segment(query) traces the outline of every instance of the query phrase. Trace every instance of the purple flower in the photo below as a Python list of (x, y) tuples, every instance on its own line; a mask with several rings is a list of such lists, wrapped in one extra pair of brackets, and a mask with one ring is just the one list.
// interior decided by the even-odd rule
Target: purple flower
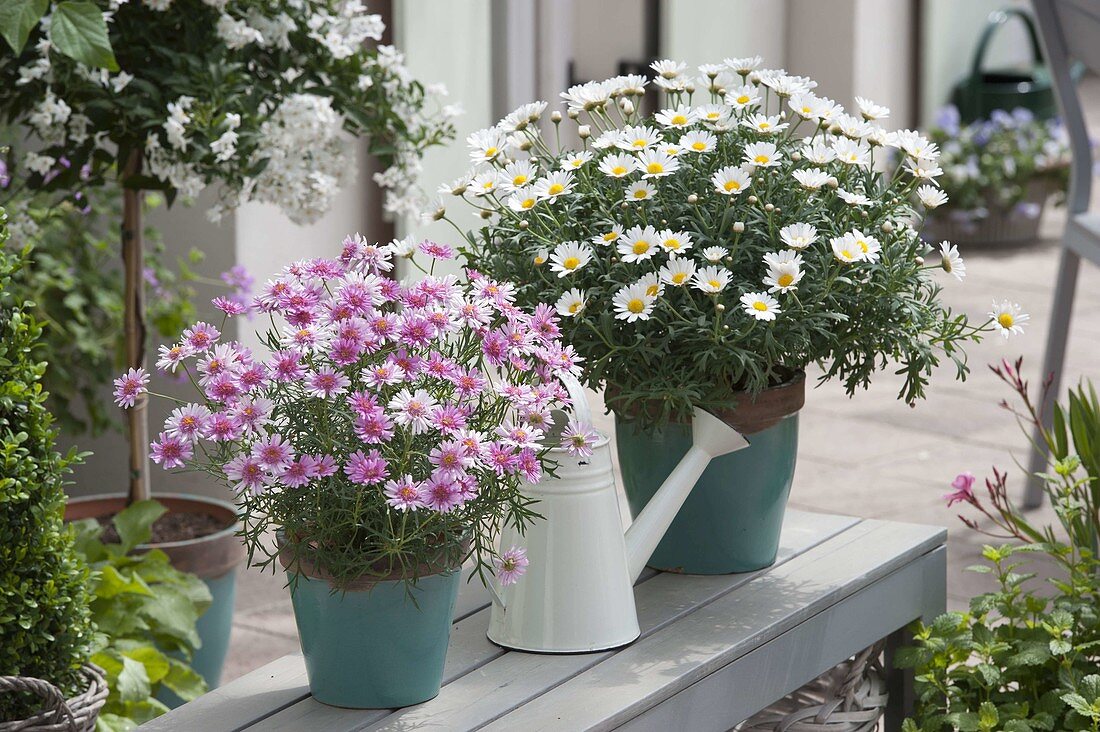
[(454, 258), (455, 254), (453, 249), (447, 245), (441, 244), (427, 240), (419, 244), (419, 249), (426, 254), (436, 259), (443, 259), (448, 260)]
[(310, 456), (302, 456), (301, 458), (288, 464), (278, 476), (280, 481), (286, 486), (294, 488), (300, 487), (308, 484), (312, 479), (312, 470), (314, 462)]
[(178, 436), (171, 435), (166, 432), (161, 432), (157, 440), (150, 444), (152, 460), (158, 464), (162, 464), (165, 469), (183, 467), (186, 461), (193, 457), (193, 448), (191, 442)]
[(464, 493), (460, 485), (450, 478), (434, 474), (425, 484), (423, 490), (423, 499), (427, 507), (440, 513), (448, 513), (464, 503)]
[(384, 492), (387, 504), (401, 511), (415, 510), (427, 506), (421, 492), (420, 485), (407, 475), (403, 475), (399, 480), (388, 480), (384, 487)]
[(253, 457), (249, 455), (239, 455), (226, 464), (224, 468), (227, 477), (236, 483), (235, 489), (239, 491), (247, 490), (255, 495), (264, 491), (270, 479), (259, 462)]
[(211, 412), (207, 407), (197, 404), (188, 404), (173, 411), (165, 423), (165, 427), (168, 433), (185, 439), (191, 442), (197, 441), (204, 430), (211, 417)]
[(537, 454), (533, 449), (528, 448), (521, 451), (518, 457), (518, 471), (528, 483), (536, 484), (541, 480), (542, 474), (542, 466)]
[(183, 332), (183, 341), (189, 345), (194, 351), (201, 352), (207, 350), (220, 336), (218, 329), (213, 326), (203, 322), (199, 322)]
[(143, 367), (130, 369), (120, 377), (114, 380), (114, 395), (116, 403), (121, 407), (132, 408), (138, 399), (147, 393), (147, 387), (149, 380), (149, 375)]
[(951, 484), (953, 491), (942, 496), (947, 502), (948, 507), (960, 502), (974, 503), (975, 500), (972, 488), (975, 481), (975, 476), (968, 471), (960, 474), (955, 478)]
[(386, 461), (378, 450), (372, 450), (365, 454), (360, 449), (350, 455), (344, 467), (344, 472), (352, 482), (367, 485), (379, 483), (388, 478), (388, 465)]
[(268, 470), (277, 471), (284, 469), (294, 460), (295, 454), (293, 447), (278, 433), (268, 438), (259, 442), (253, 447), (252, 455), (260, 464), (264, 468)]
[(216, 297), (211, 301), (213, 306), (227, 315), (232, 316), (236, 316), (246, 314), (249, 310), (248, 306), (242, 302), (238, 300), (225, 297)]
[(430, 464), (436, 466), (436, 473), (451, 480), (455, 480), (473, 466), (474, 458), (468, 454), (462, 444), (456, 441), (446, 441), (432, 449), (428, 459)]
[(500, 554), (494, 563), (496, 570), (496, 575), (502, 586), (513, 585), (525, 572), (529, 562), (524, 548), (514, 546)]
[(561, 446), (571, 455), (575, 457), (590, 457), (593, 453), (593, 449), (599, 436), (588, 424), (570, 421), (567, 429), (563, 432)]
[(343, 373), (336, 371), (330, 367), (322, 367), (307, 377), (307, 393), (320, 398), (329, 399), (338, 394), (344, 393), (351, 382)]

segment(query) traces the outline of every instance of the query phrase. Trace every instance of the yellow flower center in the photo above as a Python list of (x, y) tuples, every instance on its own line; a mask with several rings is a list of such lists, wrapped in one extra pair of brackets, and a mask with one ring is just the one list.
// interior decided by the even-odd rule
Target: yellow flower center
[(841, 250), (841, 254), (843, 258), (849, 260), (855, 258), (851, 251), (847, 249)]
[(582, 158), (577, 158), (570, 161), (570, 165), (575, 168), (580, 167), (584, 162)]
[(725, 181), (724, 188), (727, 192), (736, 190), (740, 190), (742, 186), (739, 182), (733, 180)]
[(856, 242), (860, 247), (862, 252), (868, 252), (868, 246), (865, 240), (861, 239)]
[(649, 243), (643, 240), (639, 240), (634, 243), (632, 249), (634, 254), (639, 255), (644, 254), (649, 251), (650, 247)]
[(771, 126), (769, 122), (763, 121), (758, 124), (758, 126), (761, 130), (765, 130), (769, 128)]
[(636, 148), (644, 148), (647, 146), (648, 142), (645, 138), (639, 138), (632, 141), (632, 146)]
[(556, 195), (562, 193), (564, 190), (564, 186), (559, 183), (555, 183), (550, 185), (548, 189), (548, 195)]
[(687, 277), (687, 274), (683, 272), (676, 272), (671, 277), (672, 282), (677, 285), (683, 284)]
[(485, 181), (483, 184), (483, 189), (486, 190), (491, 190), (494, 186), (494, 182), (490, 180), (491, 181)]
[(750, 101), (751, 97), (745, 94), (741, 94), (743, 95), (738, 96), (736, 100), (738, 104), (746, 104)]
[(671, 121), (673, 125), (684, 125), (688, 123), (688, 120), (686, 116), (681, 114), (678, 114), (672, 117)]
[(602, 240), (609, 243), (616, 240), (619, 236), (618, 232), (613, 231), (607, 233), (602, 236)]
[(570, 314), (576, 314), (581, 309), (582, 303), (578, 301), (569, 304), (567, 309)]
[(782, 287), (786, 287), (790, 285), (794, 280), (794, 276), (788, 273), (782, 273), (777, 280), (777, 283)]
[(181, 426), (187, 427), (191, 427), (195, 425), (197, 421), (193, 416), (184, 416), (181, 420)]
[(638, 298), (633, 298), (627, 304), (627, 308), (629, 312), (637, 314), (643, 312), (645, 308), (645, 305), (642, 299)]
[(706, 116), (709, 121), (711, 121), (719, 119), (720, 113), (711, 111), (713, 112), (708, 112)]
[(721, 282), (716, 279), (709, 279), (707, 283), (713, 288), (718, 290), (721, 286)]
[(769, 309), (766, 303), (762, 301), (755, 301), (752, 306), (752, 308), (760, 312), (765, 312)]
[(575, 269), (579, 266), (580, 262), (579, 258), (575, 257), (569, 257), (564, 259), (562, 264), (565, 269), (571, 270)]
[(634, 198), (639, 200), (647, 198), (648, 194), (647, 190), (643, 188), (639, 188), (633, 192)]
[(494, 147), (490, 147), (485, 150), (485, 155), (487, 158), (491, 158), (495, 156), (498, 152), (498, 148)]
[(627, 173), (627, 168), (621, 165), (617, 165), (612, 168), (611, 171), (614, 175), (619, 176), (623, 175)]
[(672, 238), (664, 240), (663, 245), (666, 249), (677, 250), (682, 246), (679, 240), (675, 238)]
[(534, 198), (524, 199), (521, 203), (521, 208), (526, 209), (530, 209), (535, 205), (536, 201)]
[(1003, 328), (1008, 329), (1012, 327), (1014, 323), (1014, 317), (1009, 313), (1002, 313), (998, 316), (997, 321)]
[(806, 115), (809, 115), (812, 111), (812, 109), (808, 106), (804, 106), (801, 108), (801, 112)]
[(697, 151), (701, 151), (705, 150), (706, 146), (704, 142), (700, 141), (697, 141), (692, 144), (692, 148)]
[(764, 154), (760, 154), (754, 157), (754, 162), (760, 164), (765, 164), (770, 162), (770, 157)]
[(647, 167), (647, 172), (650, 174), (658, 174), (664, 172), (664, 166), (657, 162), (650, 162)]
[(528, 179), (528, 176), (524, 174), (517, 174), (512, 180), (513, 185), (520, 186), (526, 183)]
[(653, 297), (657, 295), (659, 291), (658, 284), (652, 284), (647, 286), (646, 295)]
[(539, 265), (543, 264), (546, 260), (544, 256), (538, 255), (534, 256), (534, 263), (535, 265)]

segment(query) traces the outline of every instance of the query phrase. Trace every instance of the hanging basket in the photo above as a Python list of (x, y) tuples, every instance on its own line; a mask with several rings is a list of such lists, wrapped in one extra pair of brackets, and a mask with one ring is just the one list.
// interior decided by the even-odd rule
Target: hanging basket
[(880, 659), (884, 643), (880, 641), (758, 713), (735, 728), (741, 732), (870, 732), (875, 729), (885, 710), (888, 697), (883, 669)]
[(960, 246), (981, 245), (1018, 245), (1038, 241), (1040, 224), (1046, 203), (1052, 194), (1058, 190), (1057, 184), (1046, 178), (1037, 178), (1029, 182), (1023, 199), (1016, 205), (1004, 208), (991, 207), (985, 216), (977, 218), (968, 212), (953, 210), (947, 205), (928, 216), (921, 235), (923, 239), (933, 245), (945, 240)]
[(35, 678), (12, 676), (0, 676), (0, 693), (21, 692), (31, 692), (44, 700), (43, 710), (26, 719), (0, 722), (0, 732), (93, 732), (98, 716), (107, 699), (109, 688), (102, 670), (91, 664), (81, 668), (81, 674), (88, 684), (83, 691), (70, 699), (65, 699), (61, 691), (50, 682)]

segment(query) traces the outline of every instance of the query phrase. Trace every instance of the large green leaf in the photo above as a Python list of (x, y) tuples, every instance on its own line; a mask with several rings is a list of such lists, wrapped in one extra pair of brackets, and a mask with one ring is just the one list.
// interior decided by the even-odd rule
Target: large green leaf
[(0, 33), (15, 53), (20, 54), (26, 42), (31, 31), (48, 9), (49, 0), (0, 0)]
[(92, 67), (103, 67), (116, 72), (119, 68), (108, 37), (108, 29), (101, 10), (93, 3), (86, 0), (66, 0), (55, 7), (52, 15), (51, 36), (54, 44), (60, 52), (80, 62)]
[(156, 684), (166, 677), (170, 669), (169, 658), (151, 645), (143, 645), (122, 651), (123, 656), (139, 662), (145, 667), (146, 674), (151, 684)]
[(122, 668), (117, 677), (116, 684), (120, 699), (125, 702), (144, 701), (151, 695), (151, 685), (144, 664), (122, 655)]
[(114, 517), (114, 524), (121, 541), (124, 552), (128, 552), (138, 545), (146, 542), (150, 539), (152, 524), (168, 510), (164, 506), (152, 500), (145, 500), (133, 503)]
[(169, 657), (169, 670), (163, 681), (164, 685), (185, 701), (189, 701), (199, 696), (208, 690), (204, 679), (190, 667), (184, 663)]

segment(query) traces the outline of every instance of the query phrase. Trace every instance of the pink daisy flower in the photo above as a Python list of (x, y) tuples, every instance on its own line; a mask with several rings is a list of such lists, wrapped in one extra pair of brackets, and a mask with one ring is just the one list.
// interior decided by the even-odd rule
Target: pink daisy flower
[(331, 344), (329, 350), (329, 356), (336, 365), (344, 367), (348, 366), (357, 362), (362, 352), (362, 348), (361, 343), (353, 340), (342, 339), (338, 339)]
[(243, 389), (250, 391), (266, 387), (268, 380), (265, 365), (261, 363), (254, 363), (243, 369), (238, 376), (238, 382)]
[(424, 347), (430, 344), (436, 335), (436, 328), (428, 319), (416, 314), (412, 314), (405, 317), (399, 330), (399, 337), (402, 343), (408, 344), (417, 347)]
[(354, 429), (360, 440), (368, 444), (380, 444), (392, 439), (394, 434), (393, 422), (386, 414), (369, 414), (359, 416), (355, 422)]
[(192, 442), (196, 442), (204, 430), (211, 416), (211, 412), (207, 407), (197, 404), (190, 404), (174, 409), (165, 422), (165, 429), (168, 434), (182, 438)]
[(593, 453), (593, 448), (600, 436), (593, 430), (591, 426), (585, 423), (571, 421), (562, 435), (561, 446), (571, 455), (575, 457), (590, 457)]
[(301, 458), (288, 464), (278, 475), (280, 481), (285, 485), (289, 487), (296, 488), (306, 485), (312, 480), (313, 476), (311, 475), (313, 463), (313, 459), (309, 456), (302, 456)]
[(238, 300), (231, 298), (220, 296), (215, 298), (211, 301), (214, 307), (223, 312), (229, 316), (238, 316), (247, 313), (249, 309), (246, 304)]
[(233, 402), (241, 395), (241, 391), (240, 387), (236, 381), (230, 374), (223, 373), (216, 376), (205, 385), (205, 393), (211, 400), (228, 404)]
[(467, 418), (464, 410), (454, 405), (447, 404), (437, 407), (432, 413), (430, 419), (431, 425), (447, 436), (453, 435), (467, 426)]
[(492, 331), (485, 336), (482, 342), (482, 351), (489, 363), (497, 367), (503, 366), (509, 355), (509, 346), (507, 338), (498, 331)]
[(305, 370), (301, 363), (301, 354), (294, 351), (278, 351), (273, 354), (273, 360), (270, 367), (272, 376), (276, 381), (287, 382), (300, 380), (305, 374)]
[(260, 464), (263, 468), (273, 471), (279, 471), (286, 467), (294, 460), (295, 452), (292, 446), (280, 434), (276, 434), (253, 445), (252, 455)]
[(406, 374), (401, 367), (393, 363), (380, 363), (365, 371), (362, 375), (364, 382), (368, 385), (376, 388), (387, 385), (402, 383), (405, 379)]
[(484, 449), (485, 435), (475, 430), (463, 430), (455, 435), (455, 439), (461, 444), (466, 451), (468, 455), (476, 459), (481, 457)]
[(330, 455), (317, 455), (313, 456), (314, 462), (313, 471), (316, 477), (327, 477), (335, 474), (338, 470), (338, 466), (334, 457)]
[(455, 386), (460, 396), (467, 399), (478, 396), (486, 385), (488, 381), (476, 370), (472, 369), (464, 373), (459, 372), (452, 376), (450, 380)]
[(498, 441), (494, 441), (489, 444), (485, 457), (485, 460), (489, 468), (493, 470), (497, 475), (502, 476), (515, 472), (518, 465), (519, 459), (513, 447), (502, 443)]
[(379, 483), (388, 478), (388, 465), (386, 461), (378, 450), (371, 450), (365, 454), (361, 451), (357, 450), (349, 456), (348, 460), (344, 467), (344, 472), (352, 482), (367, 485)]
[(517, 467), (518, 471), (528, 483), (536, 484), (541, 480), (542, 474), (542, 467), (536, 452), (532, 449), (528, 448), (523, 450), (519, 454)]
[(375, 335), (384, 341), (391, 339), (396, 335), (398, 330), (400, 319), (396, 314), (390, 313), (382, 315), (378, 315), (368, 320), (368, 326)]
[(189, 356), (193, 354), (193, 349), (185, 343), (170, 346), (162, 345), (158, 348), (159, 357), (156, 363), (157, 369), (163, 372), (175, 373), (178, 366)]
[(147, 386), (150, 378), (148, 372), (142, 367), (131, 369), (113, 381), (115, 387), (114, 394), (116, 404), (121, 407), (132, 408), (138, 399), (147, 393)]
[(406, 379), (412, 379), (418, 376), (421, 372), (424, 366), (425, 360), (417, 354), (408, 352), (406, 349), (401, 349), (387, 357), (387, 362), (398, 366), (404, 371)]
[(228, 410), (228, 414), (247, 432), (256, 432), (270, 421), (269, 416), (274, 403), (270, 400), (261, 398), (254, 399), (246, 397), (239, 400)]
[(216, 412), (211, 415), (203, 430), (203, 436), (207, 439), (213, 441), (232, 441), (237, 439), (241, 436), (242, 430), (237, 421), (226, 414), (221, 412)]
[(185, 438), (165, 432), (161, 432), (157, 440), (150, 444), (150, 457), (156, 464), (162, 464), (165, 469), (184, 467), (186, 461), (193, 457), (193, 447), (191, 442)]
[(247, 490), (253, 494), (262, 493), (269, 481), (269, 477), (265, 472), (259, 461), (249, 455), (239, 455), (225, 465), (224, 469), (228, 479), (235, 482), (235, 489), (239, 491)]
[(449, 478), (433, 475), (425, 484), (422, 491), (423, 499), (428, 507), (440, 513), (448, 513), (464, 503), (463, 493), (460, 486), (456, 482)]
[(384, 492), (387, 504), (401, 511), (415, 510), (427, 506), (421, 491), (420, 485), (407, 475), (403, 475), (400, 479), (387, 481), (384, 487)]
[(495, 429), (502, 442), (521, 450), (527, 448), (537, 448), (543, 436), (542, 431), (521, 422), (515, 423), (509, 420)]
[(377, 395), (361, 390), (350, 393), (346, 399), (347, 403), (357, 415), (364, 415), (370, 413), (375, 413), (379, 406)]
[(190, 346), (194, 351), (199, 352), (207, 350), (220, 336), (220, 331), (213, 326), (204, 322), (199, 322), (183, 332), (182, 338), (183, 342)]
[(475, 330), (487, 325), (491, 322), (491, 309), (486, 303), (480, 302), (464, 302), (459, 306), (457, 314), (461, 322)]
[(499, 555), (494, 561), (496, 576), (502, 586), (513, 585), (525, 573), (529, 562), (524, 548), (513, 546)]
[(445, 441), (431, 450), (428, 460), (430, 464), (436, 466), (436, 473), (450, 480), (455, 480), (473, 466), (475, 462), (473, 456), (469, 455), (462, 444), (456, 441)]
[(330, 367), (322, 367), (307, 377), (307, 392), (313, 396), (328, 399), (345, 392), (350, 383), (350, 379), (342, 373), (336, 371)]

